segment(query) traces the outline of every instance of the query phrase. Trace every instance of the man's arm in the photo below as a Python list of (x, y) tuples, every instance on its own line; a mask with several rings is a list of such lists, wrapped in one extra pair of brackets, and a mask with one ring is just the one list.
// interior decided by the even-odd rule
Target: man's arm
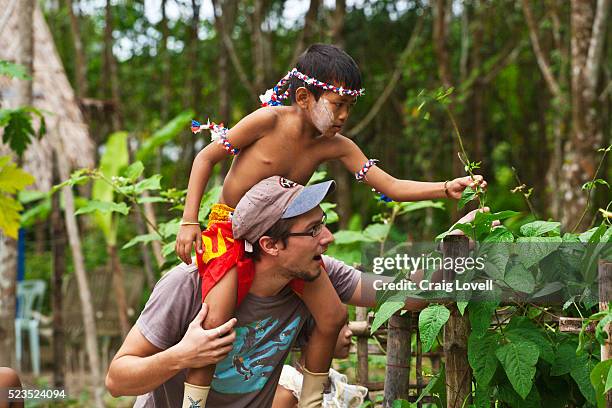
[(201, 325), (208, 311), (207, 305), (203, 304), (202, 308), (194, 320), (190, 323), (187, 331), (179, 343), (165, 350), (160, 349), (147, 340), (138, 327), (134, 326), (128, 334), (124, 342), (111, 363), (106, 379), (106, 387), (114, 397), (125, 395), (140, 395), (152, 391), (182, 370), (188, 368), (202, 367), (219, 362), (231, 351), (235, 335), (233, 328), (237, 319), (232, 319), (217, 328), (209, 330), (204, 330)]
[[(351, 297), (346, 303), (357, 306), (372, 307), (376, 307), (376, 294), (375, 281), (379, 280), (384, 283), (393, 282), (395, 278), (392, 277), (367, 273), (362, 273)], [(406, 297), (404, 309), (413, 311), (422, 310), (430, 303), (422, 299)], [(464, 223), (473, 222), (476, 212), (489, 212), (490, 210), (487, 206), (482, 209), (473, 210), (456, 222), (459, 223)], [(418, 284), (424, 277), (424, 270), (419, 270), (411, 275), (410, 280)], [(443, 279), (443, 270), (437, 270), (432, 275), (430, 282), (438, 282)], [(452, 235), (465, 235), (461, 230), (455, 230), (450, 233)], [(497, 220), (492, 223), (494, 227), (500, 225), (500, 222)]]

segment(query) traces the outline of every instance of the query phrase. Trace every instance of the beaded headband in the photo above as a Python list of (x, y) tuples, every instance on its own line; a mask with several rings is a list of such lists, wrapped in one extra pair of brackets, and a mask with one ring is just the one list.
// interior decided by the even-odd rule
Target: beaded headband
[(279, 92), (287, 83), (291, 77), (295, 77), (303, 81), (309, 85), (318, 87), (328, 91), (334, 92), (342, 96), (347, 95), (357, 97), (365, 94), (365, 89), (363, 88), (356, 90), (343, 88), (342, 86), (338, 87), (318, 80), (308, 76), (300, 72), (295, 68), (292, 68), (278, 83), (275, 87), (267, 90), (265, 94), (259, 96), (260, 101), (262, 102), (261, 106), (276, 106), (281, 105), (283, 101), (289, 98), (289, 89), (282, 93)]

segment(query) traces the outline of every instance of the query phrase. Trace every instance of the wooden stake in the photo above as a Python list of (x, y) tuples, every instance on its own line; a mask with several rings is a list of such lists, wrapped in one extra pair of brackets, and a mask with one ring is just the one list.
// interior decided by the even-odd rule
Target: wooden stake
[[(470, 331), (470, 325), (467, 310), (462, 317), (455, 303), (449, 307), (451, 313), (450, 317), (444, 328), (444, 345), (446, 368), (447, 408), (460, 408), (465, 406), (464, 402), (467, 398), (469, 403), (471, 399), (471, 393), (472, 373), (467, 356), (467, 342)], [(466, 258), (469, 254), (469, 242), (466, 236), (447, 236), (444, 240), (443, 253), (445, 258)], [(443, 276), (445, 281), (455, 281), (455, 270), (444, 270)]]
[(403, 316), (398, 312), (390, 318), (388, 325), (387, 354), (387, 364), (385, 376), (384, 397), (383, 407), (387, 408), (391, 408), (395, 399), (403, 399), (408, 400), (410, 363), (411, 357), (411, 343), (410, 314), (406, 312)]
[[(598, 265), (599, 283), (599, 310), (601, 311), (608, 310), (608, 302), (612, 300), (612, 262), (603, 260), (600, 260)], [(612, 332), (610, 324), (605, 326), (605, 330), (608, 336), (601, 348), (601, 362), (610, 359), (612, 355), (612, 342), (611, 340)], [(612, 393), (608, 392), (606, 395), (606, 408), (612, 408)]]

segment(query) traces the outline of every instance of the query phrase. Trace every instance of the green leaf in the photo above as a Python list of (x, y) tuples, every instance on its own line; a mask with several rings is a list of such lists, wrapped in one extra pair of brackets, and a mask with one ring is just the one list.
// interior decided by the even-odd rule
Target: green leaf
[(429, 352), (437, 336), (441, 329), (448, 320), (450, 316), (450, 311), (445, 307), (441, 305), (430, 305), (419, 313), (419, 328), (420, 336), (424, 352)]
[(595, 359), (590, 357), (586, 354), (582, 354), (578, 356), (578, 360), (570, 372), (571, 376), (577, 384), (581, 392), (588, 402), (594, 405), (596, 404), (596, 399), (595, 390), (590, 381), (590, 374), (596, 364)]
[(150, 190), (161, 190), (161, 180), (162, 176), (158, 174), (154, 175), (141, 181), (135, 185), (134, 192), (136, 194), (141, 194), (145, 191)]
[(374, 224), (369, 224), (363, 232), (363, 235), (371, 239), (371, 240), (381, 242), (385, 240), (389, 232), (391, 225), (389, 224), (382, 224), (378, 223)]
[(3, 142), (9, 145), (10, 149), (14, 151), (17, 155), (21, 157), (31, 142), (37, 135), (32, 126), (32, 119), (30, 114), (25, 108), (18, 108), (20, 109), (8, 110), (2, 110), (3, 122), (7, 122), (4, 126)]
[(343, 230), (341, 230), (334, 234), (334, 244), (339, 245), (343, 245), (355, 243), (368, 242), (376, 242), (372, 238), (365, 236), (362, 232)]
[(140, 177), (144, 170), (144, 166), (142, 162), (138, 161), (134, 162), (136, 163), (133, 163), (129, 166), (128, 166), (124, 172), (124, 176), (132, 181), (135, 181)]
[(560, 222), (538, 221), (534, 221), (529, 223), (528, 223), (521, 226), (520, 231), (523, 236), (529, 237), (542, 236), (546, 234), (551, 233), (556, 236), (560, 236)]
[(337, 205), (337, 204), (326, 202), (322, 202), (320, 205), (321, 209), (322, 209), (326, 216), (326, 224), (331, 224), (335, 223), (339, 221), (339, 217), (337, 213), (333, 210)]
[(5, 76), (22, 80), (29, 80), (33, 79), (27, 74), (26, 67), (20, 64), (17, 64), (2, 60), (0, 60), (0, 76)]
[(434, 389), (440, 379), (441, 375), (440, 371), (439, 373), (435, 374), (429, 381), (426, 387), (424, 388), (419, 396), (415, 402), (415, 404), (419, 403), (423, 398), (431, 394), (432, 390), (433, 389)]
[(416, 405), (413, 404), (408, 401), (402, 399), (398, 399), (393, 401), (392, 408), (411, 408)]
[(476, 387), (474, 393), (474, 408), (491, 408), (491, 396), (490, 398), (491, 391), (490, 387), (483, 386), (479, 383)]
[(307, 185), (315, 184), (324, 181), (327, 177), (327, 172), (325, 171), (315, 171), (308, 182)]
[(458, 209), (462, 209), (467, 203), (473, 200), (477, 197), (476, 190), (473, 189), (469, 186), (463, 190), (462, 195), (460, 199), (457, 204)]
[(373, 333), (383, 324), (388, 321), (393, 314), (400, 310), (404, 307), (404, 302), (395, 300), (388, 300), (380, 306), (378, 310), (375, 315), (371, 328), (371, 333)]
[(506, 337), (512, 341), (517, 342), (524, 340), (532, 342), (538, 347), (540, 357), (545, 361), (553, 365), (555, 358), (554, 350), (551, 343), (545, 335), (543, 331), (539, 328), (526, 316), (514, 316), (506, 328)]
[(136, 199), (137, 203), (141, 204), (146, 203), (162, 203), (168, 202), (168, 199), (161, 197), (153, 196), (149, 196), (151, 197), (139, 197)]
[[(598, 407), (602, 407), (605, 408), (605, 393), (607, 393), (610, 388), (607, 387), (608, 379), (612, 379), (610, 367), (612, 366), (612, 360), (605, 360), (597, 363), (590, 374), (590, 380), (595, 390), (595, 394), (597, 402)], [(612, 387), (612, 382), (609, 386)]]
[(181, 132), (186, 131), (190, 122), (194, 115), (193, 111), (189, 110), (179, 114), (160, 129), (155, 132), (150, 138), (146, 139), (139, 150), (137, 151), (136, 156), (137, 160), (143, 161), (152, 156), (157, 148), (175, 139)]
[(506, 273), (504, 279), (507, 284), (514, 290), (519, 292), (528, 293), (528, 294), (532, 293), (535, 287), (535, 281), (533, 276), (531, 272), (525, 268), (524, 264), (517, 262), (512, 264)]
[(536, 370), (535, 366), (539, 356), (539, 351), (537, 346), (531, 342), (527, 341), (521, 341), (519, 342), (511, 342), (499, 348), (495, 353), (505, 371), (507, 376), (515, 390), (524, 400), (531, 391)]
[(444, 210), (445, 206), (443, 202), (439, 201), (423, 200), (425, 201), (411, 202), (404, 202), (398, 203), (399, 209), (397, 215), (401, 215), (407, 213), (427, 208), (433, 208), (437, 209)]
[(500, 226), (494, 228), (491, 233), (484, 238), (483, 242), (488, 243), (488, 242), (503, 243), (514, 242), (514, 237), (511, 231), (509, 231), (506, 227)]
[(500, 333), (488, 333), (481, 337), (476, 336), (473, 332), (468, 339), (468, 360), (474, 372), (474, 376), (479, 385), (485, 386), (489, 384), (495, 372), (498, 365), (498, 361), (494, 351), (498, 348)]
[[(102, 175), (109, 180), (120, 175), (120, 170), (128, 165), (128, 148), (127, 146), (128, 132), (116, 132), (110, 135), (104, 147), (104, 151), (100, 159), (100, 163), (99, 170)], [(117, 228), (116, 223), (113, 223), (113, 214), (109, 211), (101, 210), (103, 211), (96, 211), (95, 218), (97, 224), (102, 231), (104, 235), (107, 245), (115, 245), (117, 238)], [(114, 203), (114, 189), (108, 182), (102, 179), (95, 179), (93, 183), (92, 192), (92, 200), (107, 203), (107, 208), (111, 208)], [(124, 203), (123, 206), (118, 208), (128, 208)], [(121, 210), (117, 212), (123, 213)]]
[(469, 317), (473, 336), (481, 337), (486, 334), (491, 322), (493, 314), (498, 306), (499, 302), (481, 301), (471, 301), (468, 307)]
[(516, 248), (519, 256), (518, 259), (527, 269), (539, 263), (543, 259), (558, 249), (558, 248), (562, 242), (562, 237), (543, 237), (540, 236), (536, 237), (519, 237), (516, 242), (517, 242)]
[(104, 201), (90, 200), (87, 205), (79, 209), (75, 213), (75, 215), (79, 215), (94, 212), (98, 212), (104, 214), (109, 214), (113, 212), (117, 212), (126, 215), (129, 213), (129, 209), (125, 203), (106, 202)]
[(485, 273), (489, 276), (500, 281), (504, 279), (506, 267), (510, 256), (508, 245), (504, 244), (497, 244), (489, 243), (482, 246), (481, 249), (480, 256), (485, 257)]
[(27, 186), (35, 182), (34, 177), (13, 163), (8, 156), (4, 156), (0, 158), (0, 193), (13, 195), (22, 190)]
[(458, 310), (462, 316), (464, 315), (466, 307), (468, 306), (469, 302), (470, 301), (457, 301), (456, 305)]
[(0, 156), (0, 229), (6, 235), (16, 240), (20, 223), (20, 213), (23, 208), (20, 202), (13, 196), (28, 185), (34, 183), (34, 178), (11, 161), (9, 156)]
[(126, 249), (140, 243), (148, 243), (154, 241), (160, 241), (161, 237), (156, 233), (152, 233), (148, 234), (138, 235), (125, 244), (122, 248), (122, 249)]

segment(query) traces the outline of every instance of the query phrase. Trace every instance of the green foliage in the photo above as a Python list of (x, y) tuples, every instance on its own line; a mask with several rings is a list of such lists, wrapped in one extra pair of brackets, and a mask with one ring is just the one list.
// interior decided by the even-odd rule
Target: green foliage
[(182, 112), (160, 129), (158, 130), (146, 140), (136, 154), (137, 160), (145, 160), (153, 155), (156, 149), (175, 139), (181, 132), (187, 131), (190, 122), (194, 115), (194, 111), (188, 110), (189, 111)]
[(539, 356), (539, 351), (536, 345), (528, 341), (518, 341), (506, 344), (497, 349), (495, 353), (505, 371), (507, 376), (515, 391), (516, 391), (524, 400), (531, 391), (536, 370), (535, 366)]
[(4, 60), (0, 60), (0, 76), (7, 76), (11, 78), (14, 78), (22, 80), (31, 80), (31, 77), (28, 75), (24, 66), (19, 64), (15, 64)]
[(444, 325), (448, 320), (450, 316), (450, 311), (445, 307), (441, 305), (434, 305), (429, 306), (421, 311), (419, 315), (419, 331), (424, 353), (430, 351), (438, 334)]
[[(46, 132), (45, 119), (40, 111), (32, 107), (22, 107), (15, 109), (0, 109), (0, 127), (4, 127), (3, 142), (8, 145), (17, 155), (21, 157), (33, 139), (36, 138), (40, 139)], [(32, 125), (32, 115), (38, 116), (40, 123), (38, 132), (35, 131)]]
[(15, 198), (15, 194), (34, 182), (34, 178), (28, 173), (18, 167), (12, 162), (8, 156), (0, 156), (0, 229), (6, 235), (15, 239), (17, 238), (17, 233), (20, 222), (20, 212), (23, 208), (21, 204)]

